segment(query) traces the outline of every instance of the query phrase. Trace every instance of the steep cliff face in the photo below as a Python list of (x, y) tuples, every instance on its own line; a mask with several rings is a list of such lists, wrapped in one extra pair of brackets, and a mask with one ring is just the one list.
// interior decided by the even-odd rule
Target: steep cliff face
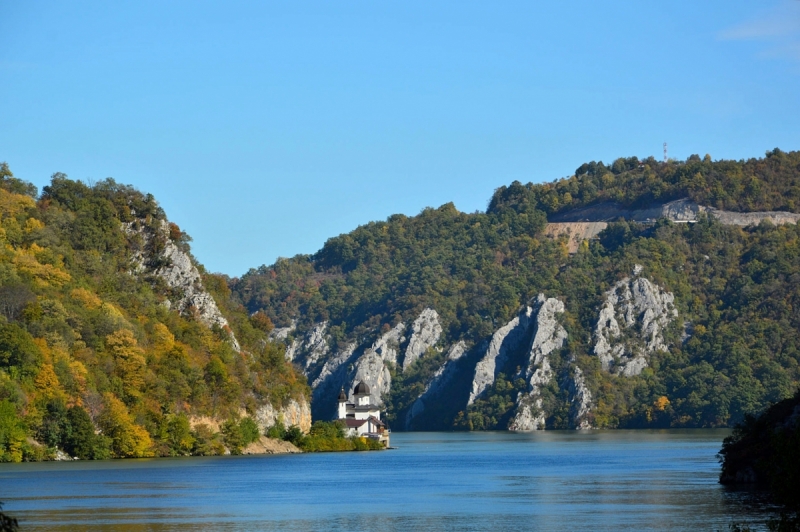
[(304, 342), (300, 348), (304, 360), (303, 364), (306, 369), (314, 365), (323, 357), (328, 353), (329, 349), (326, 334), (328, 322), (324, 321), (313, 328), (306, 337)]
[(439, 314), (433, 309), (426, 307), (412, 325), (412, 334), (408, 344), (403, 362), (403, 370), (406, 370), (409, 366), (415, 362), (430, 348), (436, 345), (441, 335), (442, 329), (439, 319)]
[(477, 398), (481, 396), (487, 388), (494, 384), (498, 368), (504, 365), (510, 352), (516, 350), (524, 340), (533, 309), (529, 306), (525, 306), (516, 317), (495, 332), (484, 355), (476, 366), (467, 406), (473, 404)]
[(599, 315), (594, 335), (595, 339), (594, 354), (600, 359), (603, 370), (627, 376), (638, 375), (648, 364), (648, 356), (655, 351), (664, 351), (668, 349), (663, 337), (663, 330), (679, 315), (674, 305), (674, 295), (651, 283), (648, 279), (638, 276), (641, 272), (641, 267), (637, 266), (634, 271), (634, 279), (626, 278), (616, 283), (614, 287), (606, 293), (606, 299)]
[(570, 416), (574, 428), (580, 430), (593, 429), (589, 416), (592, 406), (592, 395), (586, 384), (582, 370), (576, 364), (571, 367), (573, 372), (570, 384)]
[(509, 430), (526, 431), (544, 428), (545, 422), (545, 413), (542, 409), (541, 389), (549, 383), (553, 376), (548, 356), (552, 351), (562, 348), (567, 338), (567, 331), (556, 321), (556, 314), (564, 313), (564, 304), (556, 298), (547, 298), (541, 293), (534, 302), (532, 325), (534, 330), (529, 350), (528, 366), (524, 373), (528, 384), (528, 392), (520, 394), (517, 400), (517, 411), (509, 426)]
[(285, 405), (277, 408), (269, 404), (263, 405), (256, 410), (255, 419), (261, 433), (264, 433), (266, 429), (276, 424), (280, 420), (287, 427), (294, 425), (298, 426), (305, 434), (309, 431), (312, 423), (312, 419), (310, 406), (305, 399), (296, 400), (291, 398)]
[(439, 367), (431, 379), (426, 385), (424, 390), (412, 405), (407, 414), (405, 423), (407, 429), (413, 429), (414, 419), (424, 412), (426, 407), (426, 403), (432, 401), (436, 400), (442, 391), (456, 374), (456, 363), (467, 353), (467, 346), (464, 341), (460, 341), (450, 347), (447, 353), (447, 358), (442, 366)]
[(199, 321), (209, 327), (218, 326), (227, 331), (232, 345), (239, 352), (240, 346), (226, 319), (221, 313), (214, 299), (204, 288), (200, 274), (189, 255), (178, 247), (169, 237), (170, 232), (168, 221), (162, 220), (158, 228), (153, 230), (139, 221), (122, 224), (123, 231), (130, 237), (138, 239), (140, 245), (131, 258), (137, 273), (151, 274), (163, 280), (175, 295), (168, 300), (168, 305), (182, 313), (191, 314)]

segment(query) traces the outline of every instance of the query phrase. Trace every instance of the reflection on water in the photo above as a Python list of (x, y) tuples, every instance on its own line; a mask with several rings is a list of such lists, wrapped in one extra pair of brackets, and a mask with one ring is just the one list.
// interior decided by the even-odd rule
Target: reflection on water
[(633, 431), (549, 432), (529, 434), (495, 433), (394, 433), (393, 442), (399, 449), (384, 452), (200, 458), (25, 464), (0, 464), (0, 500), (6, 501), (6, 512), (19, 518), (24, 530), (158, 531), (199, 530), (398, 530), (726, 530), (729, 522), (764, 522), (757, 495), (726, 490), (717, 484), (718, 464), (715, 455), (727, 431), (705, 430), (701, 431)]

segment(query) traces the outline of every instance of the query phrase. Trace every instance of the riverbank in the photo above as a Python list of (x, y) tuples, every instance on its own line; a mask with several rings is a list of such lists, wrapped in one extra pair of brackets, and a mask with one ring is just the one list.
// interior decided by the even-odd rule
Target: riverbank
[(302, 453), (303, 451), (290, 442), (282, 440), (262, 436), (256, 441), (251, 443), (242, 450), (242, 455), (260, 455), (283, 454), (291, 454)]

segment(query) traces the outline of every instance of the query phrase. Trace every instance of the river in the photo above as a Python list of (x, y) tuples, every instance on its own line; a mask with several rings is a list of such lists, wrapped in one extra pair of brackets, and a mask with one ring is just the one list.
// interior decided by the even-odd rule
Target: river
[(523, 434), (501, 432), (479, 433), (394, 433), (391, 440), (396, 449), (386, 451), (266, 456), (154, 459), (17, 464), (0, 464), (0, 497), (7, 513), (18, 518), (23, 532), (44, 530), (135, 531), (387, 530), (392, 531), (532, 530), (551, 531), (584, 530), (728, 530), (729, 522), (764, 522), (753, 503), (755, 495), (730, 491), (717, 484), (719, 466), (715, 456), (728, 430), (667, 430), (663, 431), (552, 431)]

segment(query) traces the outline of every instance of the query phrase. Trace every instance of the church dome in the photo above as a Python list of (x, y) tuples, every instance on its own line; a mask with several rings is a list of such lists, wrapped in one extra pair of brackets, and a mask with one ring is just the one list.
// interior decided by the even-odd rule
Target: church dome
[(341, 389), (338, 397), (338, 401), (341, 402), (346, 402), (347, 398), (345, 393), (344, 393), (343, 389)]
[(370, 390), (368, 386), (364, 381), (358, 383), (354, 389), (354, 394), (357, 395), (366, 395), (370, 394)]

